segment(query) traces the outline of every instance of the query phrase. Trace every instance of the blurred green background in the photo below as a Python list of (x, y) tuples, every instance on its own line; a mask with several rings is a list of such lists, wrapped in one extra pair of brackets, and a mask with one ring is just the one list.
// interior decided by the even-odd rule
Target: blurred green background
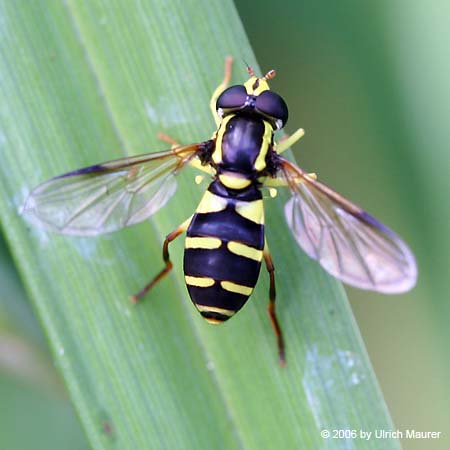
[[(419, 283), (414, 291), (400, 296), (386, 296), (349, 289), (352, 306), (396, 427), (401, 430), (443, 431), (444, 436), (436, 441), (402, 440), (403, 449), (449, 449), (450, 399), (450, 362), (448, 343), (450, 338), (449, 275), (450, 259), (448, 182), (450, 129), (447, 123), (450, 113), (450, 61), (448, 57), (450, 5), (447, 1), (408, 2), (404, 0), (369, 2), (342, 0), (338, 2), (323, 1), (250, 2), (239, 0), (236, 5), (262, 69), (277, 68), (278, 76), (270, 85), (287, 99), (290, 108), (289, 133), (301, 125), (308, 133), (295, 148), (297, 160), (304, 169), (318, 172), (320, 179), (361, 205), (404, 237), (416, 254), (420, 271)], [(6, 246), (1, 239), (0, 246), (0, 399), (0, 436), (2, 449), (79, 449), (88, 448), (47, 350)], [(238, 62), (247, 55), (234, 55)]]

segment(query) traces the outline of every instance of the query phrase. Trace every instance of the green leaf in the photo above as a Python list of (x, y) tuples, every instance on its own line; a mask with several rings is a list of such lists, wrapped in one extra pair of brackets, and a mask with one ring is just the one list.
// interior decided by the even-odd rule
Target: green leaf
[[(232, 80), (238, 84), (246, 78), (244, 60), (257, 66), (232, 2), (222, 0), (129, 2), (111, 1), (22, 2), (18, 4), (0, 1), (2, 22), (0, 112), (2, 223), (21, 273), (33, 299), (59, 367), (93, 448), (147, 449), (342, 448), (343, 439), (322, 439), (320, 429), (388, 429), (392, 426), (342, 288), (297, 248), (285, 223), (282, 210), (286, 195), (266, 202), (268, 238), (277, 270), (278, 312), (287, 343), (287, 368), (278, 366), (275, 340), (266, 312), (269, 278), (264, 273), (252, 299), (237, 317), (218, 328), (205, 323), (190, 303), (182, 276), (182, 242), (175, 242), (170, 250), (175, 269), (137, 308), (128, 302), (128, 295), (140, 289), (162, 266), (160, 247), (164, 236), (192, 213), (204, 187), (193, 184), (193, 171), (185, 174), (175, 198), (148, 223), (100, 238), (77, 238), (52, 235), (27, 227), (17, 211), (31, 188), (49, 177), (79, 167), (115, 158), (165, 148), (155, 137), (160, 130), (186, 143), (207, 139), (214, 130), (208, 104), (210, 94), (223, 77), (223, 60), (229, 53), (237, 59)], [(347, 438), (349, 448), (377, 448), (378, 442)], [(385, 448), (400, 448), (397, 440), (385, 441)]]
[[(26, 298), (24, 290), (6, 247), (2, 236), (0, 233), (0, 397), (2, 401), (0, 412), (0, 432), (2, 447), (11, 450), (21, 449), (46, 450), (50, 448), (63, 448), (67, 450), (80, 450), (85, 447), (83, 435), (61, 382), (54, 368), (39, 326)], [(22, 433), (25, 428), (28, 433)]]

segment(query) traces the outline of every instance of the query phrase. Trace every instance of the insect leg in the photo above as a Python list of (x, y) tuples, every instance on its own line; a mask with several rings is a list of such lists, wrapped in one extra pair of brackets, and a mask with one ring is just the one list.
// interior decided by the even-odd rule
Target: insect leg
[(274, 272), (275, 270), (268, 246), (267, 242), (266, 240), (263, 252), (265, 262), (267, 270), (269, 274), (270, 279), (269, 298), (268, 311), (269, 315), (277, 340), (280, 366), (284, 366), (286, 362), (285, 358), (285, 354), (284, 341), (281, 329), (276, 316), (275, 309), (276, 290), (275, 287), (275, 277)]
[(231, 56), (227, 56), (225, 60), (225, 71), (224, 78), (222, 82), (215, 90), (212, 95), (210, 102), (210, 108), (214, 118), (217, 127), (220, 125), (221, 119), (217, 114), (216, 107), (216, 103), (218, 98), (222, 93), (228, 86), (231, 79), (233, 58)]
[(299, 128), (298, 130), (291, 135), (282, 140), (276, 145), (275, 149), (278, 154), (281, 154), (293, 145), (300, 139), (304, 136), (305, 132), (302, 128)]
[(168, 135), (164, 133), (160, 132), (159, 134), (158, 132), (157, 138), (162, 141), (170, 144), (172, 149), (181, 146), (175, 139)]
[(192, 215), (184, 222), (179, 226), (172, 232), (166, 236), (163, 246), (163, 258), (165, 266), (144, 288), (140, 290), (137, 294), (130, 296), (130, 300), (134, 303), (138, 303), (140, 299), (162, 279), (169, 273), (172, 268), (172, 263), (170, 259), (169, 252), (168, 248), (170, 243), (174, 240), (180, 235), (187, 230), (192, 218)]

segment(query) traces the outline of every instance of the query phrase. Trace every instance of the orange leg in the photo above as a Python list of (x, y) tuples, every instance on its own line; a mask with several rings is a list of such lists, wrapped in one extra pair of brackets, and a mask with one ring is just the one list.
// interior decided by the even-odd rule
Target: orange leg
[(172, 148), (179, 147), (180, 145), (175, 139), (168, 135), (164, 133), (160, 132), (157, 136), (159, 140), (170, 144)]
[(264, 252), (263, 252), (267, 270), (269, 274), (270, 279), (269, 298), (268, 311), (272, 326), (274, 330), (277, 340), (278, 349), (279, 357), (279, 361), (281, 366), (285, 366), (286, 362), (285, 355), (285, 349), (283, 336), (282, 331), (277, 319), (275, 309), (276, 290), (275, 287), (275, 277), (274, 273), (275, 269), (273, 263), (267, 244), (265, 244)]
[(214, 91), (210, 100), (210, 108), (215, 121), (217, 127), (220, 125), (221, 119), (217, 114), (216, 107), (216, 103), (218, 98), (222, 93), (228, 86), (231, 80), (232, 72), (232, 67), (233, 59), (231, 56), (227, 56), (225, 60), (224, 78), (221, 84)]
[(188, 227), (191, 220), (191, 217), (178, 227), (166, 237), (163, 246), (163, 258), (165, 266), (144, 288), (140, 290), (137, 294), (130, 296), (130, 301), (134, 303), (138, 303), (148, 292), (150, 290), (161, 280), (169, 273), (173, 266), (170, 257), (168, 248), (170, 243), (174, 240), (180, 235), (187, 230)]

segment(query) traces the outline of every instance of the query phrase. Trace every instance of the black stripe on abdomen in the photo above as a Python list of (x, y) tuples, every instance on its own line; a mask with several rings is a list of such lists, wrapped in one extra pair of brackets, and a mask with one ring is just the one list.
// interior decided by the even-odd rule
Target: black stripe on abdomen
[(202, 277), (206, 277), (222, 281), (229, 281), (238, 284), (250, 287), (254, 287), (258, 278), (261, 262), (242, 256), (231, 253), (223, 244), (220, 248), (211, 250), (203, 249), (185, 249), (184, 264), (184, 271), (186, 276)]
[(248, 296), (228, 291), (222, 288), (219, 282), (216, 282), (216, 284), (210, 287), (199, 287), (187, 285), (188, 291), (192, 299), (195, 299), (195, 303), (199, 305), (219, 308), (236, 312), (244, 305), (248, 298)]
[(264, 226), (251, 221), (238, 214), (231, 205), (222, 211), (209, 213), (195, 213), (192, 223), (187, 232), (187, 236), (192, 237), (216, 237), (226, 242), (233, 241), (238, 241), (245, 244), (260, 250), (264, 249)]

